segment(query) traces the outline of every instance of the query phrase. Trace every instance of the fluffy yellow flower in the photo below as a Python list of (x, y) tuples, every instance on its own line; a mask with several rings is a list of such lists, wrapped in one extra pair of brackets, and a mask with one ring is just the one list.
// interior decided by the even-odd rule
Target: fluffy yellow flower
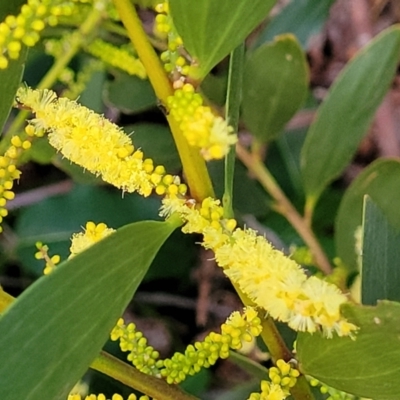
[(217, 264), (224, 269), (224, 273), (259, 307), (265, 310), (273, 318), (288, 324), (292, 328), (297, 331), (304, 331), (312, 333), (321, 330), (327, 337), (331, 337), (335, 331), (339, 336), (350, 336), (357, 328), (340, 315), (340, 306), (347, 301), (346, 296), (334, 285), (314, 277), (308, 278), (304, 270), (294, 261), (272, 246), (263, 236), (259, 236), (256, 231), (249, 229), (235, 229), (236, 221), (223, 219), (223, 210), (219, 201), (210, 198), (204, 200), (201, 205), (178, 199), (164, 199), (161, 214), (167, 216), (175, 212), (179, 214), (186, 223), (181, 230), (188, 233), (203, 233), (203, 246), (214, 251)]
[(164, 166), (154, 166), (152, 159), (145, 159), (142, 151), (135, 148), (129, 136), (124, 133), (122, 129), (102, 116), (83, 106), (66, 98), (58, 98), (54, 92), (49, 90), (34, 90), (25, 87), (19, 89), (16, 96), (17, 102), (32, 110), (36, 117), (30, 122), (35, 129), (48, 132), (49, 143), (64, 155), (63, 156), (111, 184), (127, 192), (133, 192), (137, 191), (144, 196), (149, 196), (154, 189), (158, 194), (173, 196), (185, 193), (187, 188), (180, 181), (179, 177), (167, 175)]
[(77, 233), (73, 234), (71, 241), (70, 254), (69, 259), (75, 256), (79, 253), (85, 250), (92, 245), (97, 242), (112, 234), (115, 230), (111, 228), (108, 228), (106, 224), (102, 223), (96, 225), (93, 221), (89, 221), (86, 225), (84, 232)]

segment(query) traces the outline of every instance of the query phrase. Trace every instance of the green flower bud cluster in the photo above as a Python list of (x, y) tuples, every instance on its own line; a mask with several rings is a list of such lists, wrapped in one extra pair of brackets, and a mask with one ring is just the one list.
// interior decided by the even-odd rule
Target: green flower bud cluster
[(86, 51), (93, 56), (101, 60), (105, 63), (118, 68), (126, 72), (131, 75), (135, 75), (144, 80), (147, 76), (146, 71), (141, 61), (133, 55), (133, 52), (131, 46), (117, 47), (100, 39), (96, 39), (86, 47)]
[(162, 376), (166, 379), (169, 384), (177, 384), (185, 380), (188, 375), (193, 375), (197, 373), (203, 368), (207, 368), (215, 364), (219, 358), (224, 359), (228, 358), (230, 349), (239, 350), (242, 346), (242, 342), (250, 342), (261, 333), (262, 329), (261, 325), (261, 321), (256, 312), (253, 308), (249, 307), (244, 310), (243, 316), (238, 312), (234, 312), (221, 327), (221, 334), (212, 332), (201, 342), (197, 342), (193, 345), (189, 345), (184, 353), (175, 353), (172, 358), (157, 362), (157, 366), (160, 368)]
[(178, 122), (181, 130), (191, 146), (198, 146), (202, 155), (207, 161), (213, 159), (222, 159), (229, 151), (231, 146), (237, 141), (237, 136), (233, 134), (233, 130), (222, 117), (215, 115), (210, 107), (203, 105), (203, 99), (200, 94), (196, 92), (193, 85), (189, 83), (184, 83), (181, 88), (175, 90), (173, 95), (167, 98), (167, 106), (170, 111), (170, 115)]
[(328, 386), (322, 383), (318, 380), (314, 378), (308, 377), (309, 382), (311, 386), (315, 387), (320, 386), (319, 389), (322, 394), (326, 394), (330, 395), (325, 399), (328, 400), (352, 400), (356, 398), (354, 395), (344, 392), (338, 390), (334, 388)]
[(57, 26), (60, 16), (70, 16), (73, 12), (75, 8), (74, 1), (78, 2), (81, 0), (66, 1), (68, 0), (28, 0), (27, 4), (23, 5), (18, 16), (8, 15), (4, 21), (0, 23), (0, 69), (6, 69), (9, 63), (9, 60), (18, 59), (23, 45), (32, 47), (40, 40), (40, 33), (47, 25), (52, 26)]
[(207, 368), (215, 364), (219, 358), (226, 359), (229, 355), (229, 349), (237, 350), (241, 349), (243, 342), (250, 342), (261, 333), (262, 329), (260, 320), (254, 308), (247, 307), (242, 315), (238, 312), (234, 312), (221, 327), (221, 333), (212, 332), (201, 342), (197, 342), (193, 345), (189, 345), (186, 349), (184, 353), (176, 353), (169, 359), (161, 360), (157, 360), (159, 354), (152, 347), (147, 345), (147, 340), (144, 338), (142, 333), (136, 331), (136, 326), (132, 323), (126, 326), (122, 318), (118, 321), (116, 326), (111, 333), (111, 340), (120, 340), (120, 347), (122, 351), (129, 351), (128, 359), (137, 368), (142, 372), (153, 375), (164, 377), (169, 384), (177, 384), (185, 380), (188, 375), (193, 375), (197, 373), (203, 368)]
[(187, 60), (187, 55), (184, 51), (182, 38), (178, 35), (169, 12), (169, 5), (168, 1), (163, 1), (165, 2), (156, 5), (155, 10), (158, 14), (155, 19), (155, 24), (154, 28), (155, 34), (162, 38), (167, 38), (167, 50), (161, 53), (161, 59), (164, 64), (165, 70), (173, 76), (175, 82), (180, 82), (179, 77), (188, 75), (190, 70), (190, 66)]
[(136, 325), (132, 323), (125, 325), (124, 320), (120, 318), (111, 333), (110, 336), (113, 341), (119, 340), (121, 350), (125, 352), (129, 352), (127, 359), (141, 372), (151, 375), (160, 376), (159, 370), (156, 366), (156, 362), (160, 354), (151, 346), (147, 345), (147, 340), (142, 333), (136, 330)]

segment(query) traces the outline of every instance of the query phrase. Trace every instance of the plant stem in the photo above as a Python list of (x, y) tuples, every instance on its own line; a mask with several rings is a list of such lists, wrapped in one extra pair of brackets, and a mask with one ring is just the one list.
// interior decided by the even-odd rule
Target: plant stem
[[(134, 7), (129, 0), (113, 0), (122, 22), (127, 30), (129, 37), (139, 56), (147, 72), (150, 81), (159, 100), (165, 105), (169, 96), (173, 95), (173, 89), (164, 69), (154, 49), (151, 45), (143, 28), (140, 20)], [(167, 119), (177, 147), (191, 194), (194, 199), (200, 201), (207, 197), (214, 197), (214, 193), (211, 181), (204, 161), (197, 149), (189, 145), (181, 130), (179, 125), (171, 116), (167, 115)]]
[[(237, 132), (238, 127), (242, 89), (245, 44), (243, 43), (231, 52), (228, 75), (227, 94), (225, 108), (225, 117), (231, 127)], [(223, 198), (224, 218), (231, 218), (234, 216), (233, 207), (233, 191), (234, 173), (236, 154), (234, 146), (231, 146), (229, 152), (225, 158), (224, 191)]]
[[(55, 62), (37, 86), (38, 89), (42, 89), (51, 88), (58, 78), (61, 73), (86, 42), (95, 28), (96, 28), (102, 19), (104, 11), (103, 7), (97, 7), (96, 4), (102, 4), (102, 2), (95, 2), (95, 5), (77, 32), (72, 33), (68, 41), (68, 47), (67, 45), (65, 51), (60, 57), (55, 60)], [(21, 111), (15, 119), (4, 137), (4, 139), (16, 134), (17, 134), (29, 114), (29, 111)], [(7, 141), (2, 140), (2, 144)]]
[[(259, 313), (262, 323), (262, 331), (260, 336), (267, 347), (272, 359), (275, 364), (277, 360), (282, 359), (286, 361), (286, 362), (294, 358), (292, 352), (288, 349), (273, 320), (267, 316), (264, 317)], [(310, 387), (304, 376), (300, 375), (297, 380), (296, 384), (291, 390), (291, 394), (294, 400), (313, 400), (314, 396), (312, 395)], [(237, 283), (233, 282), (232, 283), (242, 302), (246, 306), (254, 306), (254, 303), (248, 298), (246, 294), (242, 292)]]
[(93, 362), (90, 367), (90, 368), (103, 373), (130, 387), (139, 391), (153, 398), (156, 398), (160, 400), (198, 400), (198, 398), (184, 392), (177, 385), (169, 385), (163, 380), (143, 373), (131, 366), (111, 355), (103, 351)]
[(310, 227), (304, 218), (300, 215), (279, 186), (260, 158), (256, 155), (251, 154), (242, 145), (237, 145), (236, 150), (238, 157), (253, 174), (269, 194), (273, 197), (276, 202), (274, 209), (285, 217), (289, 221), (299, 234), (310, 249), (316, 264), (324, 274), (331, 274), (332, 268), (327, 257)]

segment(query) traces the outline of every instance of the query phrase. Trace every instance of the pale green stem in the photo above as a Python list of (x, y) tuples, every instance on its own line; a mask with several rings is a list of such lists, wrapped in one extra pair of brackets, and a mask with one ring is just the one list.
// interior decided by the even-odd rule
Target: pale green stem
[(274, 209), (285, 217), (295, 229), (310, 249), (317, 267), (326, 274), (332, 273), (332, 268), (326, 255), (310, 227), (306, 222), (304, 218), (300, 215), (284, 193), (264, 164), (257, 155), (254, 156), (243, 147), (241, 145), (237, 145), (236, 149), (238, 157), (244, 164), (249, 169), (264, 188), (274, 199), (276, 203)]
[[(244, 60), (244, 52), (245, 46), (244, 42), (231, 52), (229, 67), (226, 104), (225, 117), (231, 127), (237, 132), (239, 119), (242, 90), (242, 84)], [(225, 158), (224, 191), (223, 199), (224, 217), (227, 218), (234, 218), (233, 205), (233, 193), (234, 173), (236, 154), (234, 146), (231, 146), (229, 152)]]
[[(156, 95), (163, 105), (167, 104), (167, 98), (172, 95), (174, 91), (166, 73), (154, 49), (150, 43), (135, 9), (130, 0), (113, 0), (116, 8), (127, 31), (130, 39), (137, 52), (139, 57), (145, 68)], [(198, 149), (189, 145), (180, 128), (180, 124), (171, 116), (167, 114), (167, 119), (180, 157), (187, 182), (190, 189), (190, 195), (198, 201), (202, 201), (205, 197), (214, 197), (214, 192), (204, 159), (200, 155)]]
[(198, 398), (184, 392), (177, 386), (167, 384), (164, 380), (142, 373), (135, 368), (107, 353), (102, 351), (98, 357), (92, 362), (90, 368), (103, 373), (111, 377), (127, 386), (137, 390), (151, 397), (160, 400), (198, 400)]
[[(73, 33), (72, 34), (68, 43), (68, 47), (62, 55), (54, 61), (55, 62), (37, 86), (38, 89), (42, 89), (51, 88), (57, 80), (59, 76), (63, 71), (72, 59), (79, 51), (83, 45), (87, 42), (88, 38), (101, 21), (103, 16), (104, 11), (101, 7), (97, 7), (96, 4), (101, 4), (101, 2), (95, 2), (93, 9), (78, 30)], [(23, 125), (25, 120), (30, 113), (22, 110), (14, 120), (4, 138), (2, 141), (2, 145), (7, 137), (17, 134)]]

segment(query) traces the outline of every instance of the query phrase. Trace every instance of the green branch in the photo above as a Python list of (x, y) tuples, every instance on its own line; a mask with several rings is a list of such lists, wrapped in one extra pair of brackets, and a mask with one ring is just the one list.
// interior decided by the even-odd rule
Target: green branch
[(177, 385), (169, 385), (163, 380), (143, 373), (131, 366), (111, 355), (103, 351), (93, 362), (90, 367), (90, 368), (103, 373), (126, 385), (143, 393), (153, 398), (157, 398), (159, 400), (198, 400), (198, 398), (184, 392)]
[[(163, 104), (167, 104), (167, 98), (173, 94), (173, 89), (164, 69), (142, 26), (141, 22), (134, 7), (129, 0), (113, 0), (116, 8), (127, 31), (128, 35), (140, 58), (147, 72), (149, 79), (158, 98)], [(214, 193), (211, 181), (204, 161), (197, 149), (189, 145), (181, 130), (179, 125), (171, 116), (167, 115), (167, 119), (177, 147), (191, 195), (195, 199), (200, 201), (207, 197), (214, 197)]]

